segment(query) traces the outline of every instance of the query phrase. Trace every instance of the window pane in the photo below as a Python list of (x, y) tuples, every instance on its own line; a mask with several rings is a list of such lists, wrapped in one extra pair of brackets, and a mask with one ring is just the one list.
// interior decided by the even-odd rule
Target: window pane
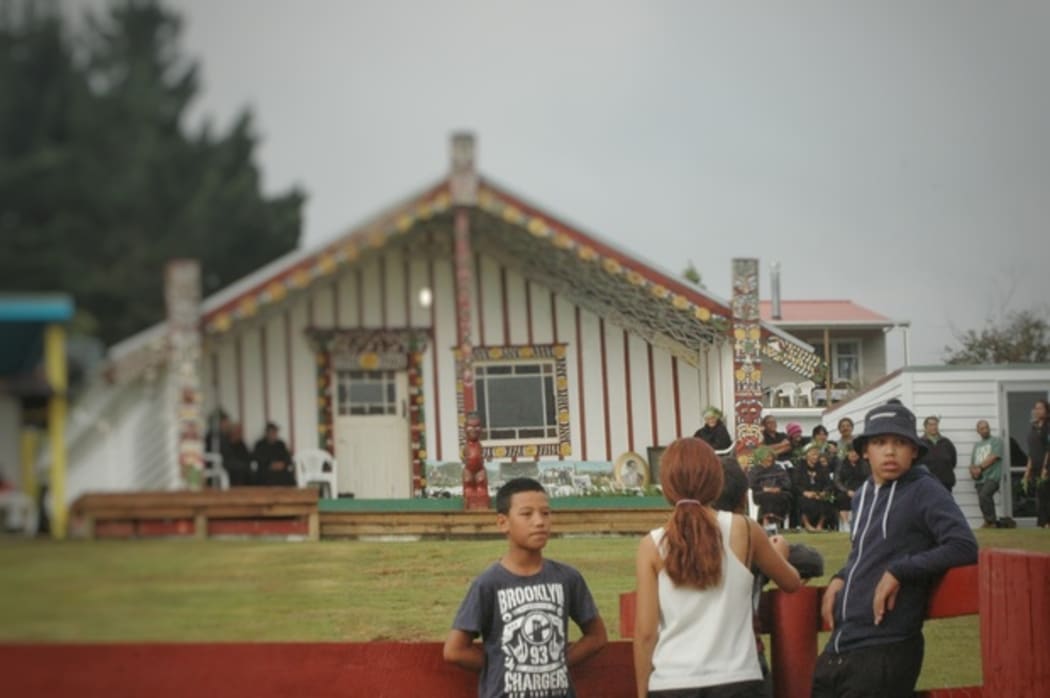
[(495, 441), (549, 441), (558, 439), (559, 431), (557, 427), (558, 395), (555, 385), (556, 362), (548, 360), (521, 361), (512, 359), (498, 362), (486, 361), (475, 365), (476, 395), (477, 409), (483, 425), (482, 438)]
[(508, 377), (489, 381), (489, 395), (490, 399), (489, 414), (491, 427), (511, 427), (544, 425), (544, 416), (540, 393), (540, 387), (538, 379), (527, 377)]
[(350, 401), (353, 403), (379, 403), (383, 402), (383, 397), (381, 385), (375, 382), (361, 382), (353, 382), (350, 387)]
[(546, 420), (544, 423), (549, 425), (557, 423), (556, 410), (556, 404), (554, 390), (554, 384), (553, 377), (547, 376), (544, 380), (544, 387), (545, 411)]
[(475, 392), (476, 410), (480, 418), (482, 427), (485, 428), (488, 424), (487, 418), (486, 383), (476, 375)]

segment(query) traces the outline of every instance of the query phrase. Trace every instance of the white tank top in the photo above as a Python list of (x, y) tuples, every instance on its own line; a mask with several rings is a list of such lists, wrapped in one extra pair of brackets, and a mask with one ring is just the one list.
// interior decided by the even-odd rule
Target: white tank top
[[(730, 549), (731, 512), (717, 511), (717, 518), (723, 541), (723, 571), (721, 584), (700, 591), (694, 587), (676, 587), (663, 568), (658, 575), (659, 613), (658, 638), (653, 655), (653, 671), (649, 679), (649, 691), (705, 687), (761, 679), (752, 622), (751, 596), (753, 576)], [(662, 544), (665, 532), (662, 527), (649, 532), (662, 557), (666, 554)]]

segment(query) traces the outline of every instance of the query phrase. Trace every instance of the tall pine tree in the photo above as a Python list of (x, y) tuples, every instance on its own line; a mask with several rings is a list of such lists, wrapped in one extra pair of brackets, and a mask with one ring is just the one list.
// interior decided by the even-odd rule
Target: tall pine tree
[(226, 133), (216, 135), (205, 125), (190, 133), (186, 115), (199, 91), (198, 66), (180, 53), (180, 19), (154, 0), (123, 0), (101, 16), (90, 16), (76, 37), (68, 34), (68, 26), (53, 6), (29, 2), (0, 8), (0, 239), (13, 254), (0, 254), (0, 290), (67, 290), (106, 343), (117, 341), (163, 318), (162, 282), (165, 262), (175, 256), (201, 259), (207, 293), (231, 282), (298, 245), (304, 197), (298, 190), (266, 198), (254, 158), (256, 143), (250, 112), (243, 112)]

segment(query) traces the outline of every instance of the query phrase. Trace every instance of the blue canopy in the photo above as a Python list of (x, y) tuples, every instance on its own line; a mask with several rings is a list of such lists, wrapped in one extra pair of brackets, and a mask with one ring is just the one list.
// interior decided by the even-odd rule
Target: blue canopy
[(40, 362), (43, 351), (43, 334), (47, 324), (68, 322), (73, 316), (74, 304), (70, 297), (63, 294), (0, 294), (0, 377), (17, 377), (32, 372)]

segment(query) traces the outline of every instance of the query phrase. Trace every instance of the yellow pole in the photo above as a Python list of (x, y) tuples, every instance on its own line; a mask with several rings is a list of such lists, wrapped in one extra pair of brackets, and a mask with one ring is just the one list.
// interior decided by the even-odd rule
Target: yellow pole
[(21, 490), (35, 502), (37, 501), (38, 487), (35, 469), (35, 465), (39, 444), (39, 431), (34, 427), (21, 427), (20, 436)]
[(50, 442), (51, 461), (49, 491), (52, 505), (51, 533), (55, 539), (65, 539), (67, 530), (66, 489), (66, 470), (67, 460), (65, 436), (67, 411), (67, 377), (65, 347), (65, 331), (62, 325), (53, 324), (46, 327), (45, 334), (45, 364), (47, 379), (53, 392), (48, 404), (48, 431)]

